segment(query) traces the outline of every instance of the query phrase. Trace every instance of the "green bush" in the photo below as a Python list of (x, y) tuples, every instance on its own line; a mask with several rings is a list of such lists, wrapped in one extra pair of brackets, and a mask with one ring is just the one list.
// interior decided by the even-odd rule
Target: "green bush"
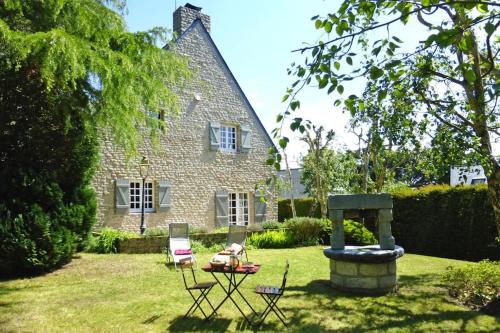
[[(454, 268), (450, 267), (448, 271), (443, 275), (443, 281), (451, 296), (455, 298), (460, 302), (470, 307), (478, 309), (487, 308), (489, 304), (500, 301), (500, 262), (493, 262), (488, 260), (484, 260), (478, 263), (471, 263), (459, 268)], [(496, 313), (498, 316), (500, 313)]]
[(305, 217), (298, 217), (298, 218), (286, 220), (284, 226), (291, 235), (291, 237), (295, 240), (295, 244), (300, 246), (317, 245), (325, 229), (325, 225), (326, 221), (320, 219)]
[(75, 91), (69, 94), (64, 93), (56, 87), (49, 93), (41, 80), (35, 79), (22, 71), (3, 69), (0, 73), (0, 177), (2, 181), (0, 188), (0, 275), (5, 276), (33, 275), (50, 271), (68, 262), (71, 258), (74, 252), (83, 248), (96, 217), (96, 206), (94, 192), (90, 186), (94, 168), (98, 155), (98, 141), (87, 108), (89, 95), (84, 91)]
[(441, 257), (470, 260), (479, 260), (488, 258), (494, 260), (500, 260), (500, 246), (495, 240), (497, 233), (493, 210), (489, 199), (486, 185), (453, 187), (441, 185), (435, 185), (416, 190), (407, 189), (393, 193), (393, 207), (394, 220), (392, 224), (392, 231), (397, 243), (405, 248), (408, 252)]
[(224, 248), (224, 244), (220, 243), (214, 243), (208, 246), (206, 246), (203, 242), (196, 240), (191, 240), (191, 248), (193, 252), (193, 253), (197, 254), (202, 253), (217, 253), (219, 252)]
[(344, 225), (345, 243), (348, 245), (368, 245), (377, 244), (378, 242), (374, 234), (365, 227), (361, 223), (350, 220), (344, 220)]
[(209, 230), (205, 227), (190, 227), (189, 230), (189, 234), (194, 234), (207, 233), (208, 231)]
[(262, 223), (262, 226), (263, 230), (278, 230), (282, 228), (283, 226), (283, 224), (279, 222), (275, 221), (266, 221)]
[(100, 253), (104, 254), (109, 253), (117, 253), (119, 249), (118, 250), (119, 242), (122, 240), (130, 238), (136, 238), (141, 237), (135, 233), (122, 231), (111, 228), (106, 228), (102, 228), (98, 236), (92, 236), (92, 240), (88, 242), (87, 251), (90, 252)]
[(168, 229), (154, 228), (150, 228), (152, 229), (146, 229), (144, 233), (144, 237), (153, 237), (164, 236), (168, 236)]
[[(359, 246), (377, 244), (378, 242), (374, 234), (360, 223), (352, 220), (344, 220), (344, 227), (345, 245), (355, 245)], [(321, 235), (322, 244), (330, 245), (330, 237), (332, 234), (332, 224), (330, 220), (326, 219), (322, 219), (324, 226), (322, 237)]]
[(210, 231), (210, 234), (227, 234), (229, 230), (229, 228), (227, 227), (220, 227), (216, 228)]
[[(310, 217), (321, 218), (321, 214), (319, 205), (314, 198), (300, 198), (294, 200), (297, 217)], [(288, 219), (292, 218), (292, 212), (290, 203), (290, 199), (283, 199), (278, 201), (278, 221), (282, 222)]]
[(288, 231), (284, 230), (280, 230), (276, 231), (268, 231), (261, 233), (254, 233), (247, 238), (247, 244), (254, 247), (259, 248), (285, 248), (292, 247), (296, 243), (292, 236)]
[(4, 204), (0, 204), (0, 275), (5, 277), (25, 275), (34, 275), (49, 271), (70, 261), (73, 253), (84, 248), (84, 243), (87, 239), (90, 227), (95, 219), (95, 200), (88, 199), (88, 205), (77, 204), (66, 205), (60, 201), (63, 195), (55, 184), (51, 190), (53, 195), (59, 196), (51, 213), (47, 212), (37, 204), (28, 205), (23, 208), (21, 213), (15, 213)]

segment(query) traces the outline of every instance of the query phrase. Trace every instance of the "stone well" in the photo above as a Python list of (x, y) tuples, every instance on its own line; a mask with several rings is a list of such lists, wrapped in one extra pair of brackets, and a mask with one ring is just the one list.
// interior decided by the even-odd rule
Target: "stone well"
[[(333, 229), (331, 240), (331, 248), (324, 249), (324, 253), (330, 260), (330, 283), (333, 288), (347, 292), (367, 294), (383, 294), (394, 290), (397, 284), (396, 259), (404, 255), (404, 249), (396, 244), (391, 232), (392, 210), (392, 200), (389, 194), (361, 194), (359, 195), (338, 195), (330, 196), (328, 202), (329, 216), (332, 221)], [(345, 246), (343, 221), (344, 215), (352, 216), (368, 210), (374, 211), (378, 219), (379, 245), (361, 246)]]

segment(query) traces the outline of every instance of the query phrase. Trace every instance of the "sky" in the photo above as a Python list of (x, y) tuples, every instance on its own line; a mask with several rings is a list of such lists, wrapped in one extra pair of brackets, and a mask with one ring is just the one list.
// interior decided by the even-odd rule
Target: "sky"
[[(191, 4), (202, 8), (202, 12), (211, 17), (211, 35), (221, 53), (269, 134), (277, 126), (276, 119), (277, 115), (286, 109), (287, 104), (281, 102), (286, 90), (295, 79), (286, 73), (292, 62), (304, 63), (304, 55), (291, 51), (307, 44), (313, 44), (321, 39), (327, 40), (327, 35), (315, 29), (311, 17), (335, 12), (341, 0), (256, 0), (248, 1), (222, 0), (191, 0)], [(315, 87), (309, 87), (300, 93), (301, 110), (293, 115), (311, 120), (313, 124), (336, 130), (336, 147), (357, 148), (357, 138), (346, 130), (349, 116), (333, 105), (334, 101), (339, 96), (327, 95), (325, 90), (319, 90)], [(155, 26), (162, 26), (172, 30), (172, 16), (176, 8), (187, 2), (178, 0), (128, 0), (128, 13), (125, 18), (129, 31), (141, 31), (150, 29)], [(301, 156), (306, 154), (307, 146), (299, 140), (297, 135), (288, 130), (283, 133), (291, 139), (287, 152), (291, 167), (298, 167)], [(398, 36), (414, 47), (426, 32), (419, 24), (411, 27), (401, 27)], [(359, 80), (345, 86), (344, 95), (361, 94), (365, 83)]]

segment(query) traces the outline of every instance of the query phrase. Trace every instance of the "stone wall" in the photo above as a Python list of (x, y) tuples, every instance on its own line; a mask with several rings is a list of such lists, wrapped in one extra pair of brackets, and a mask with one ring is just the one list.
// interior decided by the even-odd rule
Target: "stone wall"
[(396, 261), (384, 263), (368, 263), (352, 262), (330, 259), (331, 284), (335, 288), (342, 290), (361, 293), (372, 294), (383, 293), (391, 291), (395, 288), (397, 282), (396, 275)]
[[(135, 253), (163, 253), (168, 243), (168, 236), (159, 236), (155, 237), (151, 237), (131, 238), (119, 241), (118, 252), (121, 253), (126, 253), (130, 254)], [(227, 233), (213, 233), (211, 234), (194, 234), (190, 235), (190, 240), (200, 241), (203, 245), (208, 246), (215, 244), (225, 244), (227, 237)], [(254, 233), (262, 231), (248, 231), (247, 237)]]
[[(201, 22), (197, 21), (189, 31), (182, 36), (175, 46), (176, 51), (183, 55), (189, 56), (189, 63), (196, 77), (177, 92), (182, 114), (165, 119), (168, 125), (166, 133), (161, 135), (157, 148), (146, 141), (139, 148), (139, 154), (147, 157), (151, 165), (149, 180), (154, 182), (154, 203), (157, 210), (153, 213), (146, 213), (146, 227), (167, 229), (170, 222), (186, 222), (195, 227), (204, 227), (210, 230), (216, 227), (215, 218), (215, 191), (244, 192), (249, 194), (249, 225), (254, 224), (254, 196), (256, 184), (271, 176), (274, 171), (264, 163), (268, 157), (267, 152), (272, 143), (260, 122), (215, 48)], [(126, 162), (124, 151), (115, 145), (109, 135), (103, 134), (101, 138), (100, 166), (93, 181), (93, 185), (97, 193), (98, 215), (97, 229), (104, 226), (135, 232), (139, 232), (141, 214), (117, 214), (115, 210), (115, 181), (119, 178), (131, 180), (139, 180), (139, 157)], [(238, 152), (234, 153), (209, 150), (209, 125), (211, 121), (238, 127), (249, 126), (251, 133), (251, 150), (247, 153)], [(171, 182), (172, 207), (166, 212), (158, 212), (158, 183), (161, 179)], [(274, 221), (277, 217), (277, 202), (274, 194), (268, 196), (266, 219)], [(199, 101), (194, 98), (195, 93), (202, 97)]]

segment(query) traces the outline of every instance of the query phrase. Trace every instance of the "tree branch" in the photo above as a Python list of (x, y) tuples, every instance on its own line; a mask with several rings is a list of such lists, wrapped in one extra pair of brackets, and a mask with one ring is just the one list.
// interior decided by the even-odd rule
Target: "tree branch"
[(452, 82), (463, 87), (464, 87), (464, 81), (458, 80), (454, 78), (439, 72), (433, 70), (427, 69), (424, 70), (431, 74), (447, 80)]
[[(424, 10), (428, 9), (437, 8), (445, 9), (444, 5), (448, 6), (455, 4), (464, 4), (464, 1), (451, 1), (444, 3), (433, 4), (426, 6), (418, 6), (418, 8), (411, 11), (407, 13), (401, 15), (389, 21), (364, 28), (359, 31), (346, 35), (338, 37), (323, 43), (323, 46), (342, 40), (357, 36), (365, 33), (369, 31), (374, 30), (386, 26), (388, 26), (402, 19)], [(483, 1), (467, 1), (467, 3), (482, 4), (500, 7), (500, 3)], [(307, 50), (313, 49), (320, 45), (316, 44), (315, 45), (297, 49), (292, 50), (292, 52), (303, 52)]]
[[(488, 70), (484, 72), (483, 78), (490, 74), (494, 67), (495, 58), (493, 57), (492, 50), (490, 42), (490, 39), (493, 34), (492, 32), (492, 34), (487, 36), (486, 40), (487, 52), (490, 65)], [(495, 26), (494, 32), (500, 25), (500, 19)]]

